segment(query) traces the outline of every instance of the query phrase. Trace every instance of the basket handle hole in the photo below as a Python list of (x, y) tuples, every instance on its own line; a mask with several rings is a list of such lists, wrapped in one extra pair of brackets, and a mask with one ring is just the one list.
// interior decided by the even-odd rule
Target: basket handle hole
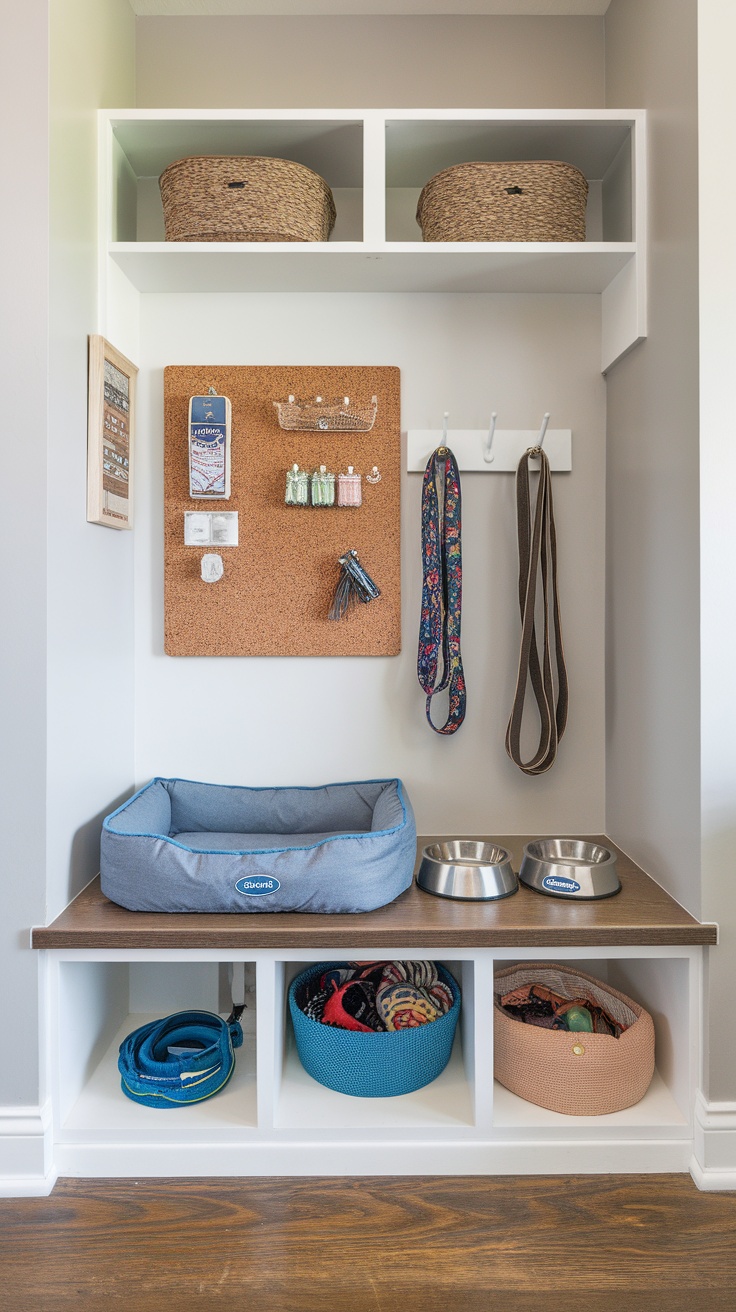
[(228, 189), (242, 189), (246, 185), (244, 181), (235, 181), (227, 183)]
[(523, 194), (523, 189), (518, 186), (507, 187), (506, 190), (507, 194), (512, 195), (519, 195)]

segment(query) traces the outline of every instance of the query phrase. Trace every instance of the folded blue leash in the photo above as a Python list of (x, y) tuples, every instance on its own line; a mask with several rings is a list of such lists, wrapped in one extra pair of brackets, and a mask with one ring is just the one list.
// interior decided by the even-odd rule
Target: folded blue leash
[(123, 1092), (131, 1099), (143, 1105), (158, 1108), (189, 1105), (211, 1097), (226, 1085), (233, 1072), (235, 1064), (234, 1050), (243, 1044), (243, 1032), (238, 1018), (244, 1008), (236, 1006), (227, 1021), (209, 1012), (185, 1011), (148, 1023), (129, 1034), (120, 1046), (118, 1064)]

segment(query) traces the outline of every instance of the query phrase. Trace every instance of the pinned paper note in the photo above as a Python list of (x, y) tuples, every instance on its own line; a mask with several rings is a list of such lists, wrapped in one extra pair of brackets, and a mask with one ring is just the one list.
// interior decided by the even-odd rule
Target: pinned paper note
[(184, 540), (186, 546), (200, 546), (237, 547), (239, 538), (238, 531), (238, 512), (184, 512)]

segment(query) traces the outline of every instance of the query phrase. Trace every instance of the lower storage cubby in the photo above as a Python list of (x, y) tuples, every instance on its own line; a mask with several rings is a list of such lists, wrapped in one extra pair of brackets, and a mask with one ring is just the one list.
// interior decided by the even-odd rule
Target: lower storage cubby
[(612, 1113), (595, 1116), (574, 1116), (552, 1111), (521, 1098), (494, 1079), (493, 1108), (493, 1129), (502, 1139), (549, 1137), (565, 1138), (584, 1129), (586, 1137), (603, 1138), (617, 1135), (672, 1138), (685, 1137), (690, 1133), (692, 1088), (696, 1070), (697, 1048), (692, 1039), (696, 1031), (693, 1007), (697, 1002), (697, 976), (692, 973), (692, 961), (689, 956), (619, 957), (585, 959), (542, 955), (522, 959), (511, 954), (505, 961), (496, 955), (495, 970), (529, 959), (570, 966), (605, 982), (642, 1005), (653, 1018), (655, 1033), (655, 1072), (644, 1098), (633, 1105)]
[(243, 1047), (237, 1049), (234, 1073), (225, 1087), (214, 1097), (184, 1106), (153, 1108), (138, 1104), (123, 1093), (117, 1064), (120, 1044), (129, 1033), (147, 1022), (183, 1010), (202, 1010), (228, 1016), (230, 1008), (226, 972), (218, 962), (95, 962), (65, 961), (58, 964), (58, 1024), (54, 1044), (57, 1050), (55, 1111), (58, 1139), (63, 1142), (88, 1142), (111, 1139), (154, 1143), (204, 1133), (223, 1136), (257, 1126), (255, 973), (246, 969), (246, 1008), (241, 1019), (244, 1035)]
[[(692, 1153), (692, 1110), (698, 1078), (702, 951), (693, 946), (571, 949), (464, 947), (439, 952), (430, 948), (375, 950), (253, 949), (247, 963), (243, 1047), (237, 1050), (234, 1076), (223, 1090), (199, 1103), (164, 1110), (137, 1105), (121, 1092), (117, 1061), (120, 1041), (141, 1023), (185, 1009), (202, 1009), (226, 1016), (231, 1008), (226, 949), (213, 948), (176, 951), (50, 952), (45, 964), (49, 1001), (48, 1058), (54, 1125), (53, 1157), (56, 1169), (63, 1175), (230, 1175), (493, 1174), (619, 1171), (684, 1171)], [(656, 1072), (647, 1093), (637, 1105), (609, 1115), (584, 1117), (560, 1115), (519, 1098), (493, 1080), (493, 979), (498, 968), (523, 961), (563, 962), (607, 982), (643, 1005), (653, 1018), (656, 1032)], [(327, 1088), (306, 1072), (298, 1056), (288, 1004), (289, 983), (304, 969), (320, 961), (381, 960), (434, 959), (452, 975), (461, 988), (461, 1009), (449, 1062), (434, 1080), (413, 1092), (389, 1097), (352, 1096)]]
[[(474, 1126), (474, 1112), (473, 961), (439, 960), (460, 986), (462, 998), (460, 1013), (449, 1063), (436, 1079), (411, 1093), (386, 1097), (351, 1096), (326, 1087), (306, 1072), (299, 1058), (288, 1003), (289, 987), (293, 979), (312, 963), (306, 960), (277, 963), (277, 975), (283, 1033), (280, 1045), (275, 1115), (275, 1127), (292, 1130), (303, 1129), (349, 1131), (353, 1134), (374, 1134), (378, 1131), (424, 1132), (428, 1129), (455, 1131)], [(356, 1035), (356, 1045), (360, 1043), (361, 1035)]]

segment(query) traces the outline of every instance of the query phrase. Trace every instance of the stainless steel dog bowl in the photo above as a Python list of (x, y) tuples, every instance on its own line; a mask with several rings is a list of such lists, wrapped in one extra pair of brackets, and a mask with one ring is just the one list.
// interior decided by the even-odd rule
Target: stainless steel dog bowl
[(417, 884), (426, 891), (437, 896), (461, 900), (490, 900), (506, 897), (518, 891), (518, 881), (512, 867), (509, 853), (497, 844), (467, 839), (457, 839), (429, 845), (423, 849), (421, 862), (417, 875)]
[(621, 885), (617, 872), (615, 854), (602, 845), (585, 840), (564, 838), (534, 840), (525, 846), (519, 873), (521, 882), (538, 892), (553, 896), (586, 900), (609, 897), (620, 891)]

